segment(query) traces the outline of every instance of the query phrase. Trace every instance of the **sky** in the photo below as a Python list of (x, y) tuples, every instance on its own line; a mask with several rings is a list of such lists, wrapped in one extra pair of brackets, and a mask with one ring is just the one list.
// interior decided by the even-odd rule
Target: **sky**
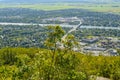
[(79, 2), (83, 1), (82, 2), (84, 1), (91, 2), (111, 2), (115, 1), (113, 2), (118, 1), (120, 2), (120, 0), (0, 0), (0, 1), (11, 2), (9, 3), (15, 2), (19, 2), (17, 3), (22, 2), (27, 2), (28, 3), (33, 2), (37, 2), (35, 3), (40, 2), (57, 2), (55, 1), (60, 2), (65, 2), (63, 1), (68, 2), (77, 2), (75, 1)]

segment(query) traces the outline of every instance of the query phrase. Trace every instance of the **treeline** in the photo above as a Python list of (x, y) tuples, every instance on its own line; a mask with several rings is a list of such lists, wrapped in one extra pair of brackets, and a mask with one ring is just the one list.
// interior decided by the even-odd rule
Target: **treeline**
[(4, 9), (0, 9), (0, 22), (16, 22), (31, 23), (45, 23), (41, 21), (43, 20), (42, 19), (46, 18), (57, 17), (72, 17), (77, 16), (78, 18), (82, 18), (84, 20), (83, 25), (87, 25), (100, 26), (109, 26), (107, 27), (111, 26), (116, 27), (120, 26), (120, 15), (116, 15), (111, 13), (106, 13), (96, 12), (92, 12), (87, 10), (77, 9), (73, 9), (57, 10), (50, 11), (36, 10), (29, 9), (19, 8), (2, 8)]

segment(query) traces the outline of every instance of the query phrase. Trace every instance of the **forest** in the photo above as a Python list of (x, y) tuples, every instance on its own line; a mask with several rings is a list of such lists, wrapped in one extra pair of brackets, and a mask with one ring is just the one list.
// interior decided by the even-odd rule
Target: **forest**
[(0, 22), (13, 22), (17, 23), (15, 22), (22, 23), (45, 23), (43, 22), (42, 21), (42, 20), (48, 18), (63, 17), (75, 17), (75, 16), (81, 19), (83, 19), (83, 25), (99, 26), (115, 27), (119, 27), (120, 25), (120, 15), (109, 13), (105, 12), (107, 13), (101, 12), (93, 12), (88, 10), (80, 9), (73, 9), (57, 10), (46, 11), (42, 10), (36, 10), (24, 8), (1, 8), (0, 11)]
[(120, 36), (120, 30), (114, 29), (116, 30), (110, 29), (82, 29), (80, 28), (75, 32), (72, 33), (78, 38), (83, 38), (87, 36), (98, 36), (111, 37), (115, 37), (119, 38)]
[[(19, 26), (12, 25), (8, 25), (4, 26), (5, 25), (1, 26), (0, 27), (0, 48), (9, 47), (22, 47), (26, 48), (33, 47), (42, 48), (46, 47), (44, 45), (44, 43), (43, 43), (47, 36), (47, 32), (49, 32), (47, 29), (47, 27), (42, 27), (38, 25), (34, 26), (35, 25), (27, 26), (21, 26), (17, 25)], [(71, 28), (67, 28), (63, 27), (62, 29), (66, 30), (64, 31), (66, 32)]]

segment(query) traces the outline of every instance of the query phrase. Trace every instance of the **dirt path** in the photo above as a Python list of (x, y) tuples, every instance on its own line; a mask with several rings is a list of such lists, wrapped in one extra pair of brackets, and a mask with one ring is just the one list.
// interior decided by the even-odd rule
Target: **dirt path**
[(109, 80), (111, 79), (101, 77), (97, 77), (97, 79), (95, 80)]

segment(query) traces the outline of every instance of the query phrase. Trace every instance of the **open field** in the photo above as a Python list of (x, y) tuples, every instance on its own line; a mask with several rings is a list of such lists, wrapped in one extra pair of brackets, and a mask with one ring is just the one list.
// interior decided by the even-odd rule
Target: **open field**
[(11, 4), (13, 5), (9, 4), (7, 5), (1, 4), (0, 7), (1, 8), (15, 7), (20, 8), (27, 8), (41, 10), (53, 10), (68, 9), (73, 9), (71, 8), (76, 9), (85, 9), (93, 11), (102, 12), (107, 12), (120, 14), (120, 7), (119, 3), (109, 4), (98, 4), (84, 3), (42, 3), (40, 4)]

